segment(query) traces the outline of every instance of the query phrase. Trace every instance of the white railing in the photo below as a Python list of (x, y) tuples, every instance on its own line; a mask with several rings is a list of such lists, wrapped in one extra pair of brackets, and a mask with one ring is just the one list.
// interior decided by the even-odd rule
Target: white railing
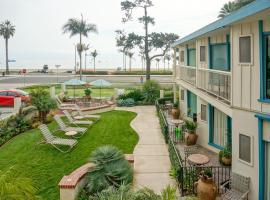
[(194, 67), (185, 66), (181, 66), (179, 67), (180, 71), (180, 79), (185, 81), (193, 85), (196, 85), (196, 68)]
[(198, 72), (197, 87), (206, 91), (230, 103), (231, 99), (231, 72), (222, 71), (209, 69), (198, 69)]

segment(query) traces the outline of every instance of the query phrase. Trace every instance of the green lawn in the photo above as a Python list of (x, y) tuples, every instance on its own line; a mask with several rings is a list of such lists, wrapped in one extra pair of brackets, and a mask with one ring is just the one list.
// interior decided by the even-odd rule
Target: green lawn
[[(130, 127), (130, 123), (136, 115), (135, 113), (122, 111), (110, 111), (112, 112), (103, 113), (100, 120), (89, 128), (88, 132), (78, 140), (78, 143), (72, 151), (66, 154), (61, 153), (51, 146), (37, 144), (42, 138), (39, 130), (35, 129), (24, 133), (14, 138), (0, 148), (0, 169), (4, 170), (12, 166), (15, 166), (23, 176), (32, 178), (32, 179), (39, 189), (39, 195), (45, 200), (59, 200), (59, 194), (58, 183), (65, 174), (68, 174), (80, 166), (87, 162), (88, 159), (91, 152), (99, 146), (109, 144), (116, 146), (121, 149), (125, 153), (132, 153), (135, 146), (138, 140), (138, 136), (134, 130)], [(55, 128), (56, 124), (54, 122), (49, 125), (51, 130)], [(62, 138), (64, 133), (59, 133)]]

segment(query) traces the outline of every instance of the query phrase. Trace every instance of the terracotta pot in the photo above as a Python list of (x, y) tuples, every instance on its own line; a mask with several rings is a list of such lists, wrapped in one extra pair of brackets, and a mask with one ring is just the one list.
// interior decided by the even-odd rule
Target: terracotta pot
[(174, 119), (179, 119), (180, 114), (180, 110), (177, 108), (172, 108), (172, 112), (171, 110), (173, 118)]
[(232, 161), (231, 158), (222, 157), (222, 163), (227, 166), (230, 166)]
[(198, 135), (197, 134), (193, 132), (194, 133), (190, 132), (187, 132), (185, 137), (185, 141), (187, 146), (191, 146), (196, 144), (198, 137)]
[(195, 187), (197, 187), (197, 197), (201, 200), (215, 200), (217, 195), (217, 187), (213, 180), (213, 178), (206, 178), (202, 177), (198, 180), (199, 181), (195, 183)]

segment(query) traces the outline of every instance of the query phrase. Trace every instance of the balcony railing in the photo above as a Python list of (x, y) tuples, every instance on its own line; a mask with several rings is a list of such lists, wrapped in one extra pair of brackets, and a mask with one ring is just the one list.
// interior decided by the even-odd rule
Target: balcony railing
[(231, 74), (232, 73), (223, 71), (208, 69), (198, 69), (198, 72), (197, 87), (206, 91), (228, 102), (232, 101), (231, 100)]
[(181, 66), (179, 67), (180, 71), (180, 79), (185, 81), (193, 85), (197, 84), (196, 83), (196, 68), (194, 67), (185, 66)]

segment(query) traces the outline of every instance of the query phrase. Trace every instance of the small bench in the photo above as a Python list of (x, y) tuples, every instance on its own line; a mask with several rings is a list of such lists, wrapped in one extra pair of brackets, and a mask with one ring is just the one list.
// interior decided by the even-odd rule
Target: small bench
[[(69, 175), (65, 175), (61, 180), (58, 185), (60, 189), (60, 200), (75, 200), (81, 189), (84, 187), (85, 183), (85, 176), (91, 167), (95, 166), (94, 165), (93, 163), (88, 163), (78, 168), (70, 174)], [(132, 166), (134, 162), (134, 158), (133, 154), (124, 154), (125, 158)]]

